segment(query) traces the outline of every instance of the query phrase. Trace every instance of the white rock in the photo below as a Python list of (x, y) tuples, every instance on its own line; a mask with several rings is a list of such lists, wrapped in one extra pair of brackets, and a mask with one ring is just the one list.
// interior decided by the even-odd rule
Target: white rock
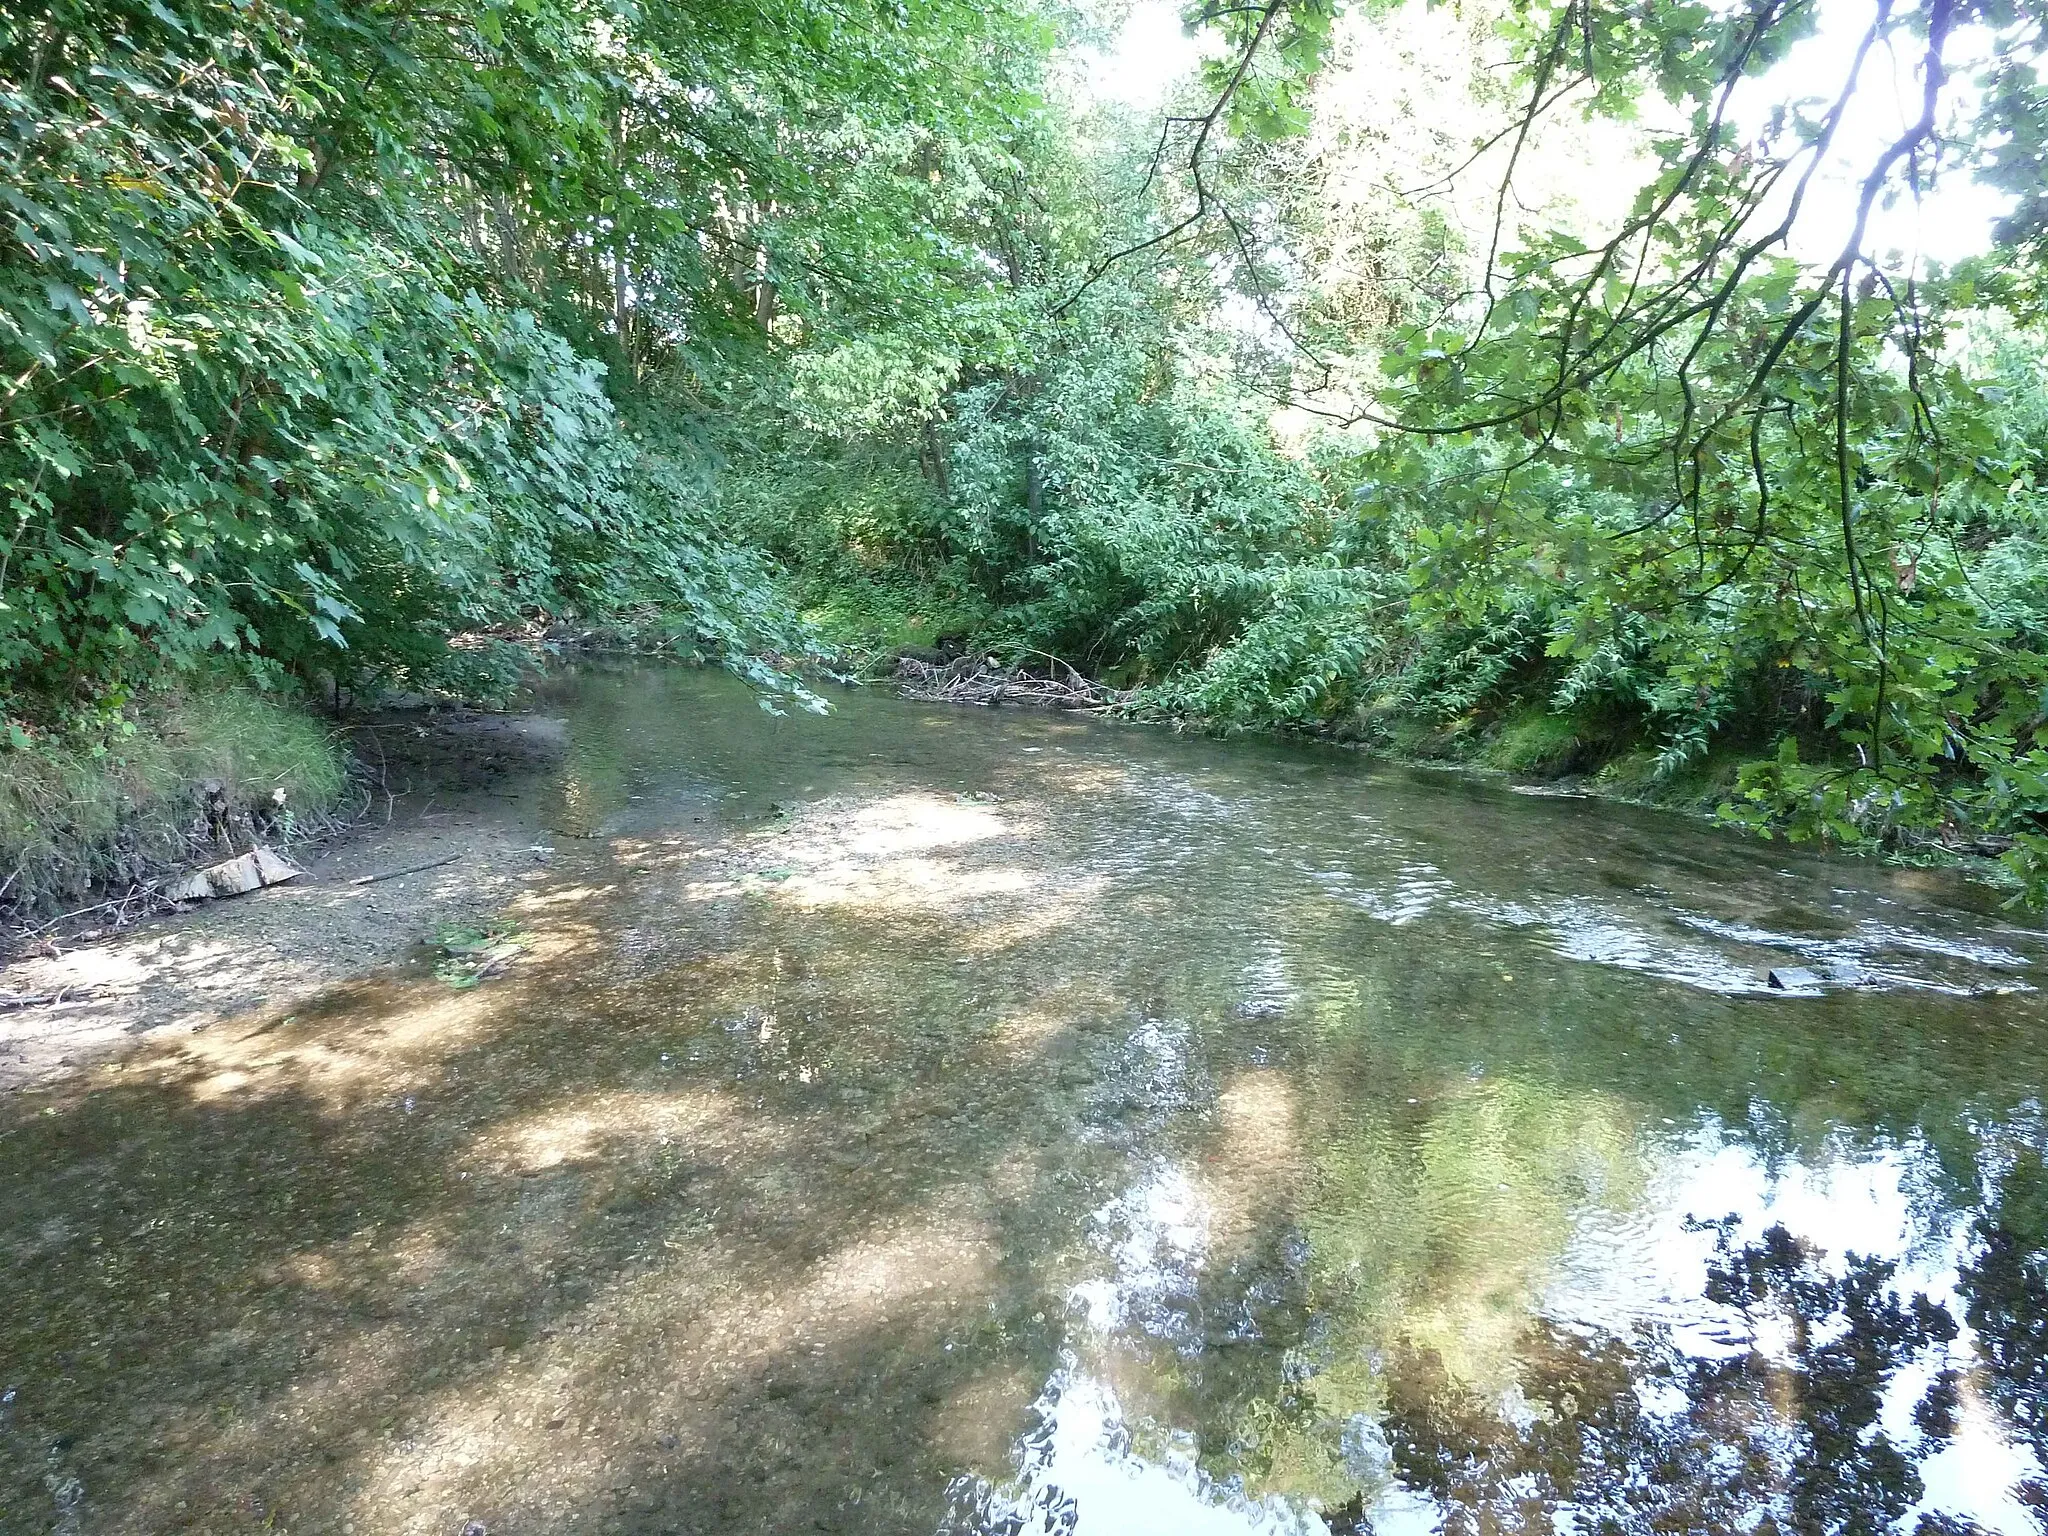
[(293, 879), (304, 872), (283, 856), (260, 844), (248, 853), (186, 876), (166, 888), (164, 894), (174, 901), (190, 901), (237, 895)]

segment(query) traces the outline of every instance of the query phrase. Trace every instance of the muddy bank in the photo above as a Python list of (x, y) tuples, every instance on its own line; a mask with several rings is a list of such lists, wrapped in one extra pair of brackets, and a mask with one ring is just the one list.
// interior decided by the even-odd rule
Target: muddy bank
[(443, 925), (468, 923), (501, 908), (544, 870), (556, 841), (536, 789), (563, 752), (563, 722), (542, 716), (440, 711), (373, 716), (354, 727), (354, 748), (377, 786), (371, 811), (350, 833), (296, 852), (307, 873), (295, 882), (143, 921), (115, 932), (79, 931), (55, 934), (0, 969), (0, 998), (46, 998), (54, 1001), (0, 1009), (0, 1092), (47, 1083), (147, 1039), (189, 1033), (251, 1009), (287, 1006), (340, 980), (382, 967), (427, 969), (433, 961), (426, 942)]

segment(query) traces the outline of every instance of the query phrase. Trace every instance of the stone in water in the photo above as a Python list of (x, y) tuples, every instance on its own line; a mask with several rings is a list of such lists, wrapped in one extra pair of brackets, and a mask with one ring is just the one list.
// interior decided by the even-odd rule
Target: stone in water
[(1823, 989), (1823, 977), (1808, 968), (1794, 967), (1771, 969), (1766, 979), (1772, 989), (1790, 991), (1816, 991)]

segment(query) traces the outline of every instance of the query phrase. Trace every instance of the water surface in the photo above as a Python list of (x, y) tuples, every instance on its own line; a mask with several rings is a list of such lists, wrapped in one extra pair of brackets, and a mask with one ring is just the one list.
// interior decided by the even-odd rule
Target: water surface
[[(567, 760), (516, 790), (549, 830), (549, 872), (513, 911), (531, 949), (505, 976), (457, 993), (415, 965), (0, 1105), (0, 1527), (8, 1531), (708, 1532), (2035, 1531), (2048, 1498), (2048, 1230), (2041, 935), (1957, 879), (1821, 859), (1651, 814), (1385, 767), (1338, 749), (1215, 743), (1043, 713), (927, 709), (858, 694), (827, 718), (770, 718), (732, 684), (697, 672), (640, 668), (557, 679), (539, 705), (567, 719)], [(1805, 996), (1771, 992), (1764, 976), (1793, 965), (1820, 978)]]

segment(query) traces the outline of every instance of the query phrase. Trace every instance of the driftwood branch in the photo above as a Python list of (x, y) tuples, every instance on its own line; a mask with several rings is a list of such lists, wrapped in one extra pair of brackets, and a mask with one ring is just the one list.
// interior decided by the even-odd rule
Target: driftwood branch
[(100, 993), (96, 987), (63, 987), (52, 993), (0, 993), (0, 1012), (4, 1012), (49, 1007), (78, 1006), (98, 998)]
[(1106, 710), (1125, 700), (1126, 694), (1087, 679), (1069, 664), (1054, 660), (1043, 677), (1004, 668), (985, 657), (965, 657), (950, 663), (935, 663), (904, 656), (898, 662), (895, 674), (902, 696), (910, 700), (983, 706), (1016, 705), (1078, 711)]
[(434, 860), (405, 868), (352, 878), (348, 883), (353, 887), (365, 886), (441, 867), (460, 859), (463, 855), (459, 852)]

